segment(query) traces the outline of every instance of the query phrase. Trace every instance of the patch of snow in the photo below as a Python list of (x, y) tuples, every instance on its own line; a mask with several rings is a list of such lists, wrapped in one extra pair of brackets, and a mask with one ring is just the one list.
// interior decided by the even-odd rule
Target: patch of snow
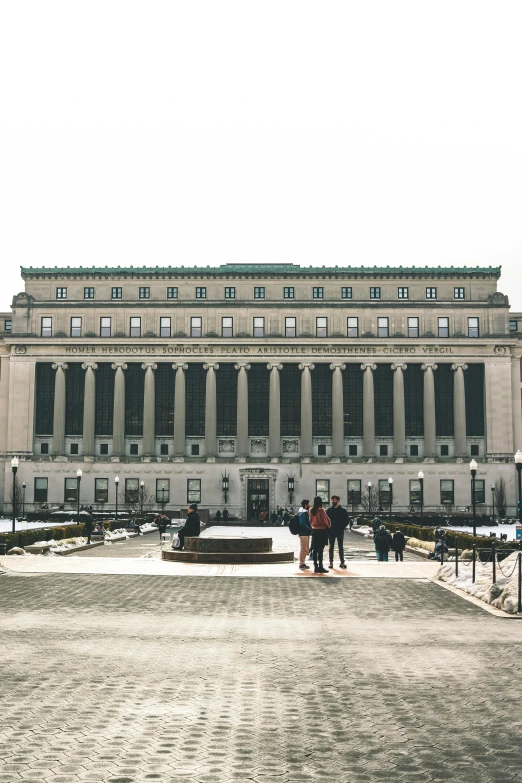
[(492, 564), (486, 564), (476, 563), (476, 578), (473, 584), (472, 579), (472, 564), (459, 563), (459, 576), (455, 577), (455, 563), (444, 564), (437, 573), (436, 578), (464, 591), (474, 596), (488, 604), (511, 614), (517, 614), (518, 604), (518, 552), (514, 552), (501, 562), (501, 568), (497, 562), (497, 581), (493, 585), (492, 576)]
[[(477, 536), (488, 537), (490, 532), (496, 533), (496, 537), (499, 538), (501, 534), (507, 534), (507, 540), (511, 541), (516, 539), (516, 524), (500, 524), (497, 526), (483, 526), (477, 528)], [(450, 526), (448, 527), (443, 527), (449, 532), (464, 532), (470, 535), (474, 534), (472, 526)]]

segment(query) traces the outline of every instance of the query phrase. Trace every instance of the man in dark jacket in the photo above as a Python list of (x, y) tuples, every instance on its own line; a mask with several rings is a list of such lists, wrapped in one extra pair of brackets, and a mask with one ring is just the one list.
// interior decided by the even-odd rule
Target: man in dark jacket
[(384, 525), (381, 525), (374, 536), (375, 547), (378, 561), (388, 562), (388, 554), (393, 545), (393, 540), (391, 534), (386, 529)]
[(162, 534), (166, 532), (167, 525), (169, 520), (162, 512), (154, 518), (153, 522), (158, 528), (160, 540), (161, 543), (162, 538)]
[(395, 561), (403, 561), (403, 553), (405, 549), (406, 544), (406, 540), (404, 534), (400, 530), (396, 530), (393, 536), (393, 547), (395, 554)]
[(329, 533), (329, 554), (330, 568), (333, 568), (335, 542), (337, 541), (338, 545), (340, 561), (340, 568), (346, 569), (344, 557), (344, 549), (343, 545), (344, 537), (344, 532), (349, 523), (349, 518), (346, 509), (341, 506), (339, 496), (333, 495), (331, 498), (332, 506), (328, 508), (326, 513), (330, 520), (331, 526)]
[(178, 531), (179, 543), (178, 549), (184, 549), (184, 541), (185, 537), (196, 537), (200, 535), (200, 519), (197, 510), (197, 504), (192, 504), (189, 508), (185, 525)]

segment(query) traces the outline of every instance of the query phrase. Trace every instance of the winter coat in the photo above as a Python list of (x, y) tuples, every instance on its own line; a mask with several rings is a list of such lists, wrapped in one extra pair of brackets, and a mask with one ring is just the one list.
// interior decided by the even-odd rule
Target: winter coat
[(308, 536), (312, 535), (313, 531), (310, 522), (309, 516), (309, 512), (305, 509), (301, 507), (299, 510), (299, 536)]
[(406, 544), (406, 540), (404, 535), (401, 531), (396, 531), (393, 536), (393, 548), (395, 552), (403, 552), (405, 548)]
[(332, 507), (328, 508), (326, 512), (331, 522), (331, 531), (337, 533), (341, 533), (345, 530), (349, 523), (348, 511), (339, 505), (337, 508)]
[(186, 537), (192, 537), (200, 535), (200, 519), (198, 514), (194, 511), (189, 511), (185, 524), (182, 529), (178, 532), (181, 533)]
[(379, 518), (375, 518), (372, 523), (372, 527), (374, 534), (375, 534), (380, 527), (382, 523), (382, 522)]
[(156, 524), (159, 530), (159, 532), (164, 533), (166, 530), (167, 525), (168, 521), (167, 517), (158, 515), (159, 516), (156, 516), (154, 520), (154, 524)]
[(387, 530), (379, 530), (375, 533), (374, 538), (375, 548), (382, 552), (389, 552), (393, 545), (393, 540), (390, 534)]
[(310, 509), (309, 516), (311, 526), (314, 531), (319, 530), (326, 530), (330, 529), (331, 525), (330, 520), (323, 508), (319, 507), (316, 512), (316, 515), (312, 514), (312, 509)]

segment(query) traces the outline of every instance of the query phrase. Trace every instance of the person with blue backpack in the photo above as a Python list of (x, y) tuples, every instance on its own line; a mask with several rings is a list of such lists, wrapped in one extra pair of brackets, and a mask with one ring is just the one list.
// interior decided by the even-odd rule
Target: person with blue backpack
[(308, 499), (303, 499), (298, 513), (299, 517), (299, 535), (300, 543), (299, 566), (300, 570), (310, 570), (310, 566), (305, 563), (310, 547), (310, 537), (313, 532), (310, 521), (309, 514), (310, 503)]

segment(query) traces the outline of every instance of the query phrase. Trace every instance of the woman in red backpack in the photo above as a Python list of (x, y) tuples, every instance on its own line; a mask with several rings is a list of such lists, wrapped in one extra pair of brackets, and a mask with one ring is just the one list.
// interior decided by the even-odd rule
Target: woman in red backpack
[(323, 507), (323, 500), (319, 497), (314, 497), (313, 507), (309, 510), (310, 521), (312, 529), (312, 546), (314, 561), (314, 572), (323, 574), (329, 571), (323, 567), (323, 555), (324, 549), (329, 541), (329, 532), (331, 525), (330, 521)]

